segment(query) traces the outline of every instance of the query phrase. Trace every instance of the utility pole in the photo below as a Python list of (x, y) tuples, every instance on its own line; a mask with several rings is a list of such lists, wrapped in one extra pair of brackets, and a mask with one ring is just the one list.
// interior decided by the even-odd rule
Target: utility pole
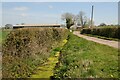
[(93, 25), (93, 12), (94, 6), (92, 4), (92, 8), (91, 17), (91, 26), (90, 26), (92, 29)]

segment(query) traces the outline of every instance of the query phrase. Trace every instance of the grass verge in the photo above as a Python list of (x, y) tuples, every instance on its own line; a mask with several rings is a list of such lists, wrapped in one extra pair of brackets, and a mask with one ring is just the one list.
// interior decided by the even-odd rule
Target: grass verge
[(104, 45), (100, 44), (80, 38), (72, 34), (70, 34), (69, 37), (69, 39), (67, 43), (63, 48), (61, 52), (60, 60), (59, 65), (55, 70), (54, 73), (54, 77), (57, 78), (65, 79), (66, 78), (118, 78), (118, 50), (114, 48)]

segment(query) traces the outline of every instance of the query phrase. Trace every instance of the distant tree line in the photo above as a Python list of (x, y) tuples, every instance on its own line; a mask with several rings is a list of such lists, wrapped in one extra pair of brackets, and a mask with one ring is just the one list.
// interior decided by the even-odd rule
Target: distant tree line
[(105, 23), (102, 23), (97, 26), (99, 27), (103, 27), (112, 26), (110, 27), (114, 26), (112, 27), (116, 26), (120, 26), (118, 24), (114, 25), (115, 24), (109, 24), (109, 25)]

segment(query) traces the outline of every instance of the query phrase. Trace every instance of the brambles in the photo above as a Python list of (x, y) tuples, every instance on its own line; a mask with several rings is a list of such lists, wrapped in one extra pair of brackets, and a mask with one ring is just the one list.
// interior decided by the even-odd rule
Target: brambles
[(24, 78), (28, 77), (35, 68), (39, 65), (45, 62), (49, 56), (50, 55), (50, 51), (54, 48), (59, 47), (61, 42), (65, 39), (67, 38), (67, 31), (66, 29), (56, 28), (25, 28), (21, 29), (16, 29), (10, 32), (10, 33), (7, 37), (4, 44), (3, 45), (2, 51), (3, 51), (2, 63), (3, 69), (3, 78)]

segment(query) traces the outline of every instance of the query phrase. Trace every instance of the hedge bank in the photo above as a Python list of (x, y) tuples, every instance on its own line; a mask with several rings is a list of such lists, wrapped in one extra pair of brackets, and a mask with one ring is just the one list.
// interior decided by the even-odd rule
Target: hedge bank
[(61, 42), (68, 37), (67, 36), (68, 31), (66, 29), (60, 28), (22, 28), (20, 29), (16, 29), (10, 32), (10, 33), (7, 37), (4, 44), (3, 45), (2, 52), (3, 50), (2, 63), (2, 74), (3, 78), (25, 78), (30, 76), (30, 75), (37, 66), (45, 62), (49, 56), (52, 49), (56, 48), (56, 47), (60, 46)]
[(111, 38), (115, 38), (120, 39), (120, 27), (112, 27), (110, 28), (92, 28), (94, 29), (87, 28), (82, 30), (81, 33), (82, 34), (89, 34), (101, 36)]

